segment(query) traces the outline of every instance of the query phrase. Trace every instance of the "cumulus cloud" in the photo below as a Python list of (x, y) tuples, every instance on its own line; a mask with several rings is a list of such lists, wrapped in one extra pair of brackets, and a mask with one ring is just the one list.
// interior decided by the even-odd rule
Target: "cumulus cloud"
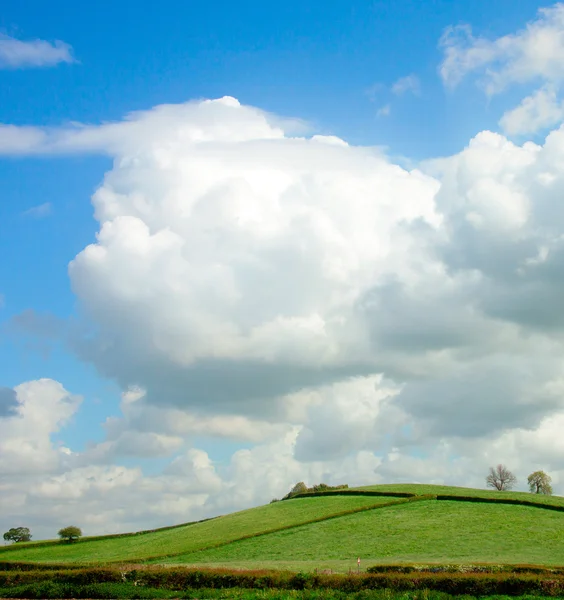
[[(114, 156), (125, 156), (131, 153), (135, 154), (140, 145), (151, 139), (158, 145), (178, 136), (177, 145), (182, 139), (200, 143), (213, 142), (216, 138), (234, 142), (241, 142), (257, 139), (266, 140), (284, 137), (284, 132), (302, 133), (308, 129), (308, 125), (299, 119), (283, 118), (249, 106), (242, 107), (236, 98), (226, 97), (220, 99), (172, 105), (159, 105), (150, 110), (134, 112), (126, 116), (121, 122), (98, 125), (71, 123), (62, 127), (37, 127), (0, 124), (0, 154), (35, 155), (60, 154), (104, 153)], [(319, 143), (326, 142), (330, 144), (336, 140), (335, 136), (319, 136), (314, 136)], [(176, 133), (176, 128), (179, 122), (191, 124)]]
[(510, 135), (522, 135), (533, 134), (538, 131), (554, 126), (564, 120), (564, 101), (558, 99), (556, 90), (550, 88), (544, 87), (523, 99), (520, 105), (506, 112), (501, 118), (499, 123), (503, 131)]
[(61, 458), (60, 450), (52, 446), (50, 436), (68, 423), (79, 407), (81, 400), (79, 396), (69, 394), (60, 383), (49, 379), (40, 380), (24, 383), (11, 390), (3, 388), (2, 403), (6, 409), (4, 418), (0, 418), (0, 472), (4, 474), (13, 473), (20, 475), (43, 473), (58, 468)]
[(64, 42), (58, 40), (51, 42), (39, 39), (31, 40), (20, 40), (5, 34), (0, 34), (0, 68), (9, 69), (47, 67), (51, 67), (61, 63), (71, 63), (76, 62), (73, 56), (72, 47)]
[[(335, 138), (290, 136), (272, 116), (229, 99), (162, 107), (133, 115), (124, 122), (89, 129), (88, 139), (116, 154), (115, 164), (92, 199), (100, 226), (97, 242), (82, 251), (69, 267), (71, 281), (85, 315), (95, 326), (95, 335), (74, 338), (75, 349), (125, 388), (139, 384), (146, 393), (134, 416), (133, 404), (121, 420), (109, 422), (107, 446), (133, 452), (144, 444), (127, 432), (134, 422), (139, 433), (152, 407), (167, 406), (167, 419), (176, 427), (162, 426), (146, 444), (167, 454), (180, 445), (179, 437), (196, 430), (222, 436), (228, 431), (246, 431), (242, 438), (258, 440), (251, 432), (288, 419), (289, 398), (300, 390), (383, 373), (400, 384), (421, 379), (444, 379), (439, 396), (448, 397), (447, 387), (467, 386), (479, 364), (465, 370), (465, 363), (485, 354), (509, 365), (518, 348), (524, 356), (533, 346), (522, 341), (522, 331), (552, 327), (558, 319), (558, 305), (546, 304), (557, 283), (539, 281), (558, 246), (551, 189), (557, 187), (558, 167), (546, 162), (558, 155), (560, 132), (554, 132), (544, 148), (530, 144), (517, 146), (497, 134), (482, 132), (460, 154), (425, 166), (435, 177), (397, 167), (375, 150), (351, 147)], [(446, 428), (456, 410), (434, 416)], [(531, 408), (524, 404), (516, 423), (522, 423)], [(534, 342), (548, 353), (553, 342)], [(490, 419), (475, 428), (484, 432)]]
[(192, 438), (203, 436), (240, 442), (258, 443), (280, 435), (288, 429), (286, 424), (249, 418), (238, 414), (223, 414), (209, 415), (198, 409), (166, 407), (153, 405), (146, 402), (145, 391), (139, 388), (131, 388), (122, 394), (122, 400), (120, 406), (122, 415), (118, 417), (108, 417), (102, 425), (105, 432), (105, 439), (97, 443), (89, 443), (87, 449), (78, 459), (80, 464), (101, 463), (110, 463), (120, 457), (127, 456), (142, 458), (169, 457), (186, 448)]
[(71, 283), (85, 313), (96, 324), (98, 335), (79, 346), (80, 353), (124, 386), (140, 385), (146, 390), (148, 403), (168, 403), (178, 406), (205, 406), (208, 411), (268, 413), (277, 409), (266, 401), (300, 388), (374, 370), (376, 362), (356, 303), (381, 275), (403, 262), (404, 248), (392, 234), (401, 223), (419, 220), (436, 223), (432, 200), (438, 183), (417, 171), (408, 172), (388, 162), (377, 150), (351, 147), (337, 139), (318, 136), (309, 139), (287, 136), (265, 113), (224, 99), (158, 109), (139, 115), (123, 125), (107, 125), (110, 145), (118, 142), (116, 164), (94, 196), (95, 214), (101, 225), (96, 242), (79, 254), (69, 267)]

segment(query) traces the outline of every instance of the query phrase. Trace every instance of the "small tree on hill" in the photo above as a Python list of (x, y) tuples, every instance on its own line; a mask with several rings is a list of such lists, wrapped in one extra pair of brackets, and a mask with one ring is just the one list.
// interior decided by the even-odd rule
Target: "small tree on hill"
[(81, 529), (75, 526), (69, 526), (59, 530), (58, 534), (62, 541), (73, 542), (79, 539), (82, 535)]
[(16, 543), (21, 542), (27, 542), (31, 540), (31, 534), (29, 528), (25, 527), (19, 527), (15, 528), (12, 528), (7, 532), (3, 534), (3, 539), (6, 541), (11, 541)]
[(290, 492), (292, 495), (301, 493), (305, 493), (309, 490), (304, 482), (300, 482), (296, 484), (295, 484)]
[(531, 494), (532, 493), (550, 495), (552, 494), (551, 477), (543, 471), (536, 471), (529, 475), (528, 479), (528, 483)]
[(513, 473), (502, 464), (498, 464), (495, 468), (490, 466), (490, 471), (486, 479), (487, 486), (494, 488), (499, 491), (507, 491), (513, 488), (517, 480)]

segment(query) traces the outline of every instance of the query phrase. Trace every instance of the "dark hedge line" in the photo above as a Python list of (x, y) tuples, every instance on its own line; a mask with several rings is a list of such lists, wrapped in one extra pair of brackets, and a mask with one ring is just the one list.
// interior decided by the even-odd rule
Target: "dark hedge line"
[(408, 498), (418, 496), (414, 493), (402, 492), (383, 492), (363, 490), (350, 490), (344, 489), (342, 490), (323, 491), (315, 492), (305, 492), (296, 494), (289, 498), (283, 499), (282, 501), (301, 498), (324, 496), (368, 496), (387, 497)]
[(399, 591), (410, 591), (422, 589), (430, 589), (455, 594), (492, 595), (492, 594), (521, 595), (526, 593), (544, 595), (560, 595), (564, 593), (564, 578), (555, 576), (549, 578), (536, 575), (512, 574), (422, 573), (412, 574), (400, 573), (353, 575), (323, 575), (304, 573), (291, 574), (285, 573), (256, 573), (234, 572), (229, 573), (171, 569), (163, 572), (139, 571), (130, 573), (128, 577), (133, 577), (138, 584), (172, 589), (199, 588), (228, 588), (235, 587), (268, 589), (273, 588), (301, 590), (306, 589), (329, 589), (352, 592), (370, 589), (387, 589)]
[(68, 583), (84, 584), (102, 582), (114, 582), (123, 581), (123, 576), (119, 569), (103, 568), (97, 568), (85, 569), (80, 569), (45, 570), (25, 571), (10, 571), (0, 572), (0, 586), (13, 586), (37, 582), (52, 581)]
[(505, 573), (385, 573), (354, 575), (328, 575), (267, 571), (253, 571), (201, 570), (184, 568), (123, 570), (106, 568), (58, 571), (32, 571), (0, 573), (0, 586), (5, 588), (49, 581), (54, 583), (76, 586), (104, 583), (133, 583), (137, 586), (178, 590), (193, 588), (223, 589), (228, 588), (301, 590), (308, 589), (330, 589), (350, 593), (364, 590), (387, 589), (401, 592), (428, 589), (455, 595), (468, 594), (476, 596), (495, 595), (513, 595), (534, 594), (542, 596), (560, 596), (564, 594), (564, 577), (556, 575)]
[(542, 503), (532, 500), (504, 498), (490, 498), (470, 496), (466, 496), (446, 495), (440, 494), (435, 497), (439, 500), (473, 502), (490, 503), (516, 505), (519, 505), (544, 509), (562, 512), (564, 512), (564, 506), (560, 506)]
[(52, 570), (59, 570), (82, 569), (87, 568), (89, 565), (76, 563), (72, 564), (65, 563), (61, 564), (53, 563), (41, 563), (19, 562), (0, 561), (0, 572), (5, 571), (29, 571)]
[[(140, 588), (128, 583), (101, 583), (82, 585), (64, 584), (48, 581), (5, 588), (0, 587), (0, 598), (15, 598), (38, 599), (42, 600), (49, 599), (60, 600), (65, 598), (72, 599), (148, 599), (177, 597), (177, 592), (162, 589)], [(193, 598), (192, 594), (188, 594), (183, 598)], [(446, 600), (442, 598), (438, 600)]]
[(397, 565), (390, 564), (386, 565), (376, 565), (366, 568), (368, 573), (463, 573), (484, 573), (488, 574), (497, 573), (530, 574), (542, 574), (547, 576), (556, 575), (564, 575), (564, 567), (548, 567), (529, 564), (503, 565), (489, 564), (414, 564), (409, 565), (403, 564)]
[[(533, 500), (504, 498), (468, 496), (454, 495), (439, 494), (435, 495), (426, 495), (440, 501), (455, 501), (468, 502), (491, 503), (527, 506), (561, 512), (564, 512), (564, 506), (551, 505)], [(418, 497), (417, 494), (404, 492), (383, 492), (363, 490), (338, 490), (334, 491), (307, 492), (295, 495), (287, 499), (302, 498), (320, 496), (371, 496), (408, 498), (409, 497)]]

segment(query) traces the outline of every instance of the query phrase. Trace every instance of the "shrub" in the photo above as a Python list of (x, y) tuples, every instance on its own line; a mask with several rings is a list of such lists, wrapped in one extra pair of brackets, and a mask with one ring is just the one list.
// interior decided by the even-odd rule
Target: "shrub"
[(309, 488), (308, 488), (304, 482), (300, 482), (295, 484), (289, 493), (284, 496), (281, 500), (286, 500), (294, 497), (298, 495), (309, 493), (323, 493), (329, 491), (343, 490), (348, 488), (348, 484), (339, 485), (335, 486), (330, 486), (324, 483), (316, 484)]

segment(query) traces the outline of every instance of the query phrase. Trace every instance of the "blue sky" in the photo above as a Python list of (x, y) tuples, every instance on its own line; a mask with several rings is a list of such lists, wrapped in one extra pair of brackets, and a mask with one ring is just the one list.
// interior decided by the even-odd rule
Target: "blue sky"
[[(163, 212), (166, 193), (177, 190), (177, 198), (188, 197), (199, 184), (187, 174), (201, 154), (185, 156), (182, 144), (168, 157), (169, 166), (160, 170), (152, 164), (132, 173), (138, 167), (124, 166), (146, 158), (156, 148), (168, 153), (175, 143), (175, 118), (179, 129), (207, 118), (200, 109), (180, 109), (189, 101), (236, 97), (243, 107), (255, 107), (274, 128), (274, 115), (304, 121), (302, 132), (287, 134), (337, 136), (348, 143), (355, 157), (357, 147), (384, 148), (389, 174), (373, 179), (382, 168), (379, 162), (365, 174), (362, 162), (352, 157), (350, 171), (342, 175), (350, 187), (351, 178), (362, 171), (362, 182), (355, 187), (360, 197), (366, 190), (373, 190), (375, 203), (389, 191), (391, 196), (381, 206), (402, 206), (397, 209), (401, 219), (419, 219), (436, 231), (459, 211), (456, 195), (475, 174), (473, 161), (433, 163), (424, 177), (409, 174), (415, 182), (412, 188), (394, 180), (400, 165), (410, 170), (438, 157), (454, 157), (482, 130), (504, 133), (506, 142), (520, 148), (528, 139), (542, 145), (547, 132), (556, 131), (563, 117), (560, 93), (562, 74), (551, 65), (562, 57), (555, 52), (545, 63), (531, 59), (531, 49), (542, 49), (544, 35), (560, 35), (558, 11), (552, 13), (543, 21), (538, 10), (549, 5), (537, 1), (498, 0), (496, 1), (453, 2), (452, 0), (415, 1), (287, 2), (276, 5), (257, 1), (202, 3), (164, 0), (160, 3), (107, 2), (104, 0), (87, 6), (66, 0), (9, 2), (0, 15), (0, 387), (12, 388), (44, 378), (61, 384), (66, 391), (83, 397), (82, 405), (47, 433), (51, 443), (72, 449), (79, 468), (143, 468), (146, 476), (167, 472), (167, 465), (188, 455), (193, 475), (199, 469), (218, 469), (222, 477), (231, 477), (248, 457), (236, 451), (259, 448), (264, 441), (260, 434), (225, 435), (225, 428), (220, 422), (187, 426), (191, 433), (152, 432), (147, 424), (123, 422), (122, 439), (130, 440), (128, 427), (137, 434), (169, 436), (170, 451), (120, 452), (116, 439), (107, 439), (102, 424), (107, 418), (124, 419), (119, 395), (140, 384), (147, 391), (146, 406), (167, 410), (172, 407), (203, 419), (208, 412), (218, 419), (239, 415), (249, 429), (269, 422), (280, 437), (299, 436), (299, 427), (306, 428), (296, 444), (295, 457), (310, 456), (309, 476), (346, 472), (344, 461), (340, 466), (322, 465), (319, 456), (324, 447), (317, 437), (312, 409), (306, 422), (292, 412), (296, 406), (318, 406), (298, 394), (319, 394), (319, 405), (334, 402), (342, 408), (339, 393), (354, 398), (354, 392), (326, 392), (352, 377), (380, 377), (389, 382), (390, 389), (418, 379), (415, 374), (432, 367), (426, 362), (434, 351), (450, 352), (458, 342), (438, 342), (450, 335), (442, 331), (440, 319), (420, 318), (425, 306), (449, 306), (463, 302), (460, 298), (473, 297), (475, 304), (470, 312), (508, 324), (498, 339), (492, 333), (479, 342), (473, 340), (465, 358), (455, 355), (461, 370), (445, 375), (443, 383), (414, 385), (412, 394), (389, 406), (388, 423), (397, 428), (399, 438), (391, 442), (388, 434), (380, 438), (377, 424), (362, 448), (348, 448), (352, 430), (344, 432), (335, 423), (325, 423), (323, 415), (316, 417), (339, 439), (343, 435), (343, 461), (368, 459), (358, 452), (375, 452), (366, 472), (359, 467), (358, 481), (377, 477), (373, 476), (378, 466), (393, 462), (391, 447), (406, 446), (406, 465), (429, 456), (429, 447), (436, 447), (440, 436), (459, 435), (444, 424), (430, 424), (421, 415), (420, 405), (437, 407), (437, 396), (447, 398), (447, 385), (464, 385), (462, 373), (474, 373), (473, 363), (486, 347), (500, 352), (501, 339), (509, 340), (513, 334), (509, 327), (526, 327), (515, 322), (498, 305), (507, 297), (498, 288), (484, 291), (484, 297), (467, 280), (444, 284), (444, 296), (421, 295), (416, 303), (405, 291), (418, 287), (412, 282), (408, 285), (401, 274), (419, 253), (434, 248), (419, 267), (421, 273), (436, 259), (453, 278), (462, 263), (477, 269), (475, 247), (503, 254), (509, 246), (491, 241), (495, 236), (482, 232), (475, 238), (464, 227), (452, 224), (447, 234), (469, 243), (464, 248), (451, 248), (451, 257), (460, 257), (459, 263), (440, 254), (450, 247), (420, 233), (419, 245), (411, 246), (402, 238), (391, 245), (420, 249), (407, 251), (400, 259), (391, 252), (383, 263), (390, 272), (378, 284), (363, 282), (362, 293), (374, 285), (379, 314), (366, 327), (377, 350), (349, 370), (348, 361), (317, 365), (310, 373), (291, 371), (287, 357), (276, 365), (289, 369), (287, 379), (301, 383), (273, 388), (272, 397), (285, 396), (285, 418), (280, 417), (283, 410), (271, 412), (218, 399), (214, 410), (207, 410), (215, 402), (205, 392), (194, 392), (184, 406), (180, 386), (207, 389), (200, 365), (210, 360), (212, 379), (225, 377), (227, 387), (251, 385), (247, 392), (253, 398), (252, 382), (224, 370), (223, 359), (240, 365), (257, 360), (254, 351), (265, 357), (285, 352), (284, 348), (272, 350), (270, 343), (252, 341), (259, 350), (204, 349), (196, 325), (180, 327), (176, 335), (167, 328), (169, 315), (181, 315), (165, 282), (151, 290), (164, 308), (157, 335), (139, 338), (160, 374), (145, 378), (148, 360), (139, 358), (130, 336), (110, 332), (119, 319), (116, 310), (125, 320), (139, 311), (150, 323), (156, 307), (149, 310), (130, 299), (122, 305), (118, 283), (127, 280), (127, 269), (114, 277), (112, 268), (122, 267), (123, 254), (113, 254), (109, 244), (108, 256), (113, 257), (102, 271), (86, 258), (69, 277), (68, 266), (90, 244), (94, 243), (103, 223), (115, 220), (110, 216), (114, 200), (100, 199), (100, 210), (108, 212), (97, 221), (91, 199), (98, 187), (111, 194), (121, 189), (123, 205), (117, 212), (138, 218), (137, 208), (125, 208), (127, 198), (146, 194), (154, 203), (154, 217), (147, 217), (145, 223), (151, 232), (174, 230), (176, 215), (167, 225)], [(283, 284), (277, 294), (287, 294), (288, 319), (306, 318), (306, 309), (290, 309), (302, 301), (312, 314), (324, 315), (320, 300), (341, 289), (336, 278), (296, 300), (292, 285), (299, 285), (289, 274), (296, 268), (291, 255), (302, 235), (297, 233), (275, 266)], [(511, 210), (504, 204), (498, 210), (489, 191), (519, 177), (510, 168), (488, 176), (477, 174), (475, 187), (464, 198), (477, 204), (466, 215), (475, 224), (489, 218), (515, 223), (522, 217), (504, 212)], [(244, 329), (268, 299), (256, 283), (256, 306), (249, 299), (255, 288), (246, 288), (248, 281), (262, 281), (256, 273), (248, 279), (241, 273), (240, 289), (249, 312), (238, 312), (229, 323)], [(2, 54), (21, 41), (20, 50), (42, 39), (45, 45), (32, 60), (15, 57), (13, 64)], [(102, 140), (93, 144), (76, 139), (75, 146), (65, 146), (57, 141), (66, 131), (72, 137), (85, 126)], [(318, 181), (316, 172), (325, 159), (329, 165), (334, 157), (303, 158), (305, 174), (300, 185)], [(375, 250), (361, 250), (356, 264), (372, 265), (366, 272), (385, 272)], [(169, 136), (164, 144), (159, 126), (152, 126), (153, 107), (171, 105), (163, 130)], [(449, 27), (472, 26), (472, 34), (460, 41), (439, 42)], [(294, 462), (270, 488), (284, 493), (285, 487), (301, 473)], [(76, 327), (93, 326), (96, 348), (77, 342)], [(211, 122), (233, 127), (228, 104), (219, 104)], [(448, 479), (457, 481), (457, 464), (464, 452), (458, 446), (450, 449), (452, 457)], [(221, 200), (208, 205), (219, 211), (209, 226), (225, 234)], [(105, 444), (112, 457), (87, 456), (88, 442)], [(195, 309), (221, 302), (204, 286)], [(400, 335), (410, 339), (411, 350), (398, 354), (400, 330), (407, 323), (418, 323)], [(176, 348), (166, 346), (174, 334), (192, 349), (189, 359)], [(222, 506), (219, 500), (185, 509), (208, 514)], [(136, 111), (150, 111), (130, 118), (129, 122), (147, 124), (142, 133), (132, 132), (123, 120)], [(504, 54), (495, 40), (512, 35), (515, 52)], [(136, 526), (110, 516), (101, 530)], [(278, 374), (257, 369), (256, 384), (264, 394), (262, 378), (274, 381)], [(504, 355), (492, 361), (507, 375), (515, 365)], [(558, 379), (556, 373), (535, 374), (537, 387)], [(131, 284), (135, 297), (145, 297), (145, 278)], [(534, 412), (540, 423), (552, 408), (552, 400), (538, 400), (547, 412)], [(207, 252), (206, 245), (192, 251), (190, 265), (196, 264)], [(499, 141), (482, 137), (484, 157), (491, 147), (501, 148)], [(197, 236), (198, 225), (177, 234), (187, 242)], [(35, 522), (40, 532), (49, 529), (29, 507), (29, 519)], [(227, 198), (239, 203), (237, 190), (226, 180)], [(120, 131), (118, 142), (103, 124), (117, 123)], [(430, 328), (413, 341), (411, 334), (424, 321)], [(258, 494), (238, 499), (240, 506), (264, 499)], [(559, 293), (552, 288), (542, 294), (542, 302), (551, 302)], [(511, 194), (525, 194), (521, 189), (507, 192), (512, 211), (519, 202)], [(538, 177), (548, 177), (549, 166), (555, 164), (546, 158)], [(57, 59), (38, 58), (43, 53), (59, 47)], [(385, 239), (388, 233), (375, 229), (366, 238)], [(374, 217), (375, 223), (387, 223), (388, 209)], [(344, 353), (354, 357), (364, 343), (354, 344)], [(28, 142), (26, 135), (44, 135), (47, 142)], [(346, 222), (338, 204), (331, 215), (340, 222)], [(49, 476), (72, 476), (60, 465)], [(216, 323), (229, 311), (223, 306), (210, 322)], [(397, 415), (401, 409), (417, 421), (402, 421)], [(541, 256), (550, 245), (535, 238)], [(30, 401), (31, 392), (22, 389), (20, 404)], [(311, 347), (320, 356), (334, 346)], [(283, 154), (273, 156), (271, 165), (287, 161)], [(448, 49), (456, 58), (446, 73)], [(540, 37), (527, 39), (527, 23)], [(412, 359), (419, 347), (421, 364), (415, 367)], [(167, 179), (168, 168), (176, 172), (174, 185)], [(256, 113), (246, 113), (244, 124), (257, 119)], [(430, 269), (426, 280), (430, 290), (435, 286)], [(222, 261), (210, 262), (205, 272), (210, 273)], [(223, 490), (232, 483), (215, 483), (210, 487)], [(392, 289), (390, 281), (397, 276), (401, 288)], [(475, 51), (485, 48), (486, 58), (476, 58)], [(183, 271), (189, 288), (193, 271)], [(151, 328), (139, 317), (139, 331)], [(162, 373), (170, 373), (170, 382), (163, 385)], [(194, 452), (208, 453), (209, 464)], [(409, 479), (416, 468), (397, 476)], [(520, 105), (524, 111), (504, 117)], [(480, 262), (485, 279), (492, 276)], [(225, 298), (230, 293), (227, 286), (219, 295)], [(329, 189), (319, 197), (333, 198)], [(388, 296), (377, 296), (389, 285)], [(349, 159), (339, 159), (333, 171)], [(279, 327), (275, 317), (268, 327)], [(416, 204), (421, 214), (411, 215)], [(448, 187), (459, 176), (458, 186)], [(187, 168), (170, 166), (180, 164), (183, 160)], [(317, 251), (321, 243), (309, 245)], [(389, 332), (382, 323), (390, 321)], [(386, 298), (395, 298), (389, 307)], [(184, 300), (193, 301), (192, 292)], [(363, 209), (358, 210), (360, 224)]]

